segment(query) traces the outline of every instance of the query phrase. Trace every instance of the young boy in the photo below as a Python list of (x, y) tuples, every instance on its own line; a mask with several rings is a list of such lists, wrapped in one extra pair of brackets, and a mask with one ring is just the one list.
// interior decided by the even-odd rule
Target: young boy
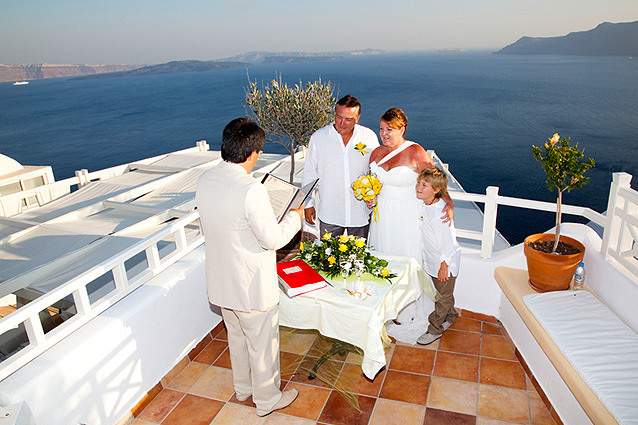
[(461, 250), (456, 238), (454, 223), (443, 223), (440, 218), (443, 214), (442, 209), (446, 204), (439, 199), (447, 194), (447, 177), (444, 171), (434, 166), (420, 172), (416, 186), (416, 197), (424, 202), (420, 207), (419, 218), (420, 222), (421, 236), (423, 242), (422, 267), (431, 276), (435, 286), (441, 296), (440, 300), (435, 303), (435, 308), (428, 318), (430, 324), (427, 331), (417, 339), (417, 343), (423, 345), (429, 344), (440, 338), (445, 330), (452, 326), (458, 315), (454, 307), (454, 287), (459, 268)]

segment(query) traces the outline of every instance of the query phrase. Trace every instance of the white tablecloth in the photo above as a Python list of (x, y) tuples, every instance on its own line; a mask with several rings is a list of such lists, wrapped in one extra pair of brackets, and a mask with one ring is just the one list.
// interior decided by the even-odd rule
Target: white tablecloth
[(366, 287), (371, 296), (364, 300), (349, 295), (340, 290), (344, 287), (342, 278), (331, 280), (332, 286), (290, 298), (281, 291), (279, 313), (280, 325), (301, 329), (316, 329), (324, 336), (340, 340), (361, 348), (364, 353), (362, 368), (365, 375), (372, 380), (386, 362), (383, 343), (385, 333), (384, 324), (388, 321), (396, 318), (400, 310), (409, 303), (424, 294), (434, 300), (437, 293), (431, 279), (414, 258), (394, 256), (381, 253), (373, 254), (390, 262), (388, 268), (398, 276), (392, 279), (392, 283), (376, 281), (365, 281)]

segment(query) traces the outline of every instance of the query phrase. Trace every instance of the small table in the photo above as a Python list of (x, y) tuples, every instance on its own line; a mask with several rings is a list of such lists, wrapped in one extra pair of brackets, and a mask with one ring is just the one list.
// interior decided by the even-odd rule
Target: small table
[(373, 379), (386, 363), (384, 344), (388, 339), (384, 326), (387, 321), (395, 319), (403, 307), (424, 294), (434, 300), (437, 293), (431, 279), (414, 258), (397, 256), (376, 252), (372, 254), (389, 262), (388, 268), (397, 275), (390, 284), (387, 280), (362, 278), (370, 295), (366, 300), (353, 297), (342, 291), (344, 284), (341, 278), (327, 280), (333, 285), (289, 299), (282, 291), (280, 296), (279, 315), (280, 325), (300, 329), (316, 329), (323, 335), (359, 347), (363, 352), (362, 370), (368, 378)]

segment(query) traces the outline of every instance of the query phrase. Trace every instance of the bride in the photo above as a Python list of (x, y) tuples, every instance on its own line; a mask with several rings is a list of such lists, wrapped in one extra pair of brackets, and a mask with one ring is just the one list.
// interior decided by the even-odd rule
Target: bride
[[(404, 138), (407, 124), (407, 117), (400, 108), (391, 108), (381, 116), (379, 132), (382, 144), (371, 153), (370, 162), (370, 172), (377, 175), (383, 186), (377, 197), (378, 207), (378, 219), (371, 222), (369, 238), (369, 245), (379, 252), (397, 255), (414, 257), (421, 265), (422, 261), (420, 231), (418, 225), (418, 209), (420, 201), (416, 198), (415, 189), (418, 174), (421, 170), (434, 165), (431, 157), (420, 145)], [(427, 316), (430, 311), (423, 311), (422, 304), (418, 301), (405, 307), (399, 315), (395, 323), (421, 325), (427, 327)], [(442, 218), (445, 223), (452, 217), (454, 207), (449, 195), (443, 199), (446, 203), (444, 210), (446, 215)], [(412, 332), (418, 337), (418, 328)], [(367, 203), (370, 208), (374, 201)]]

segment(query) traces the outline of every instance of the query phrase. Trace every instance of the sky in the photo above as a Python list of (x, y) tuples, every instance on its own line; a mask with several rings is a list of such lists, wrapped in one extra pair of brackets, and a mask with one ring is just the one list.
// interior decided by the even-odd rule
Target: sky
[(389, 51), (416, 51), (461, 48), (467, 50), (497, 50), (525, 36), (544, 37), (564, 35), (576, 31), (586, 31), (603, 22), (626, 22), (638, 20), (638, 0), (399, 0), (395, 1), (361, 0), (337, 1), (329, 0), (85, 0), (0, 0), (0, 64), (50, 63), (54, 64), (154, 64), (177, 60), (208, 60), (224, 58), (251, 51), (296, 51), (327, 52), (373, 48)]

